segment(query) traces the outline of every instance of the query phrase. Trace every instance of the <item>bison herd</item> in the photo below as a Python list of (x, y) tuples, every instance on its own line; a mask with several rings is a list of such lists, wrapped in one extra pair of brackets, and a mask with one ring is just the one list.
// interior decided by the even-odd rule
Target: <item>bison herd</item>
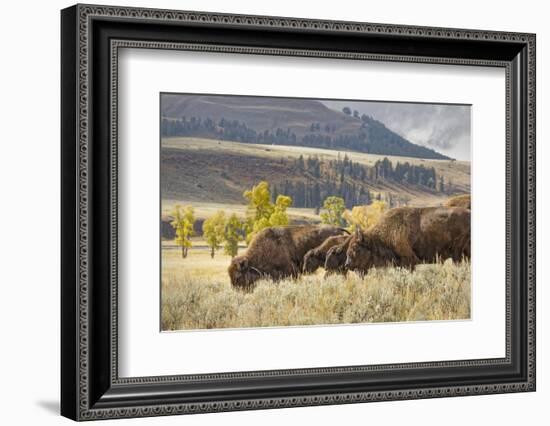
[(336, 273), (344, 274), (351, 270), (361, 274), (366, 274), (370, 268), (391, 265), (412, 268), (421, 263), (433, 263), (440, 259), (450, 258), (457, 263), (463, 258), (470, 259), (470, 195), (453, 197), (440, 207), (399, 207), (388, 210), (372, 228), (365, 232), (358, 230), (351, 234), (345, 229), (334, 226), (302, 225), (266, 228), (258, 233), (251, 242), (246, 253), (233, 259), (228, 269), (232, 287), (247, 290), (252, 289), (255, 282), (263, 278), (269, 278), (275, 281), (289, 277), (296, 278), (301, 274), (313, 273), (320, 267), (324, 267), (326, 274)]

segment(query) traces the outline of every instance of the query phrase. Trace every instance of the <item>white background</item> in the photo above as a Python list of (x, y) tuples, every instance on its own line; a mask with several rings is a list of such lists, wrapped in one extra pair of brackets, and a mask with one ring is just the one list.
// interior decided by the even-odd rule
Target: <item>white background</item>
[[(54, 0), (47, 2), (27, 1), (2, 4), (2, 62), (0, 84), (0, 104), (2, 108), (0, 171), (2, 206), (0, 210), (0, 245), (2, 264), (0, 275), (0, 322), (2, 329), (2, 346), (0, 367), (2, 412), (2, 424), (69, 424), (68, 420), (58, 417), (59, 373), (59, 48), (59, 9), (72, 3)], [(549, 196), (550, 170), (545, 164), (550, 157), (550, 149), (547, 143), (550, 128), (545, 119), (550, 113), (548, 82), (550, 71), (550, 35), (543, 1), (464, 1), (459, 2), (421, 1), (354, 2), (343, 0), (331, 2), (285, 0), (258, 2), (239, 0), (139, 1), (103, 1), (110, 4), (204, 10), (393, 23), (537, 32), (538, 178), (538, 200), (537, 249), (539, 262), (537, 303), (538, 325), (538, 391), (534, 393), (308, 408), (149, 419), (119, 420), (119, 424), (174, 424), (211, 425), (223, 423), (228, 425), (287, 424), (311, 423), (321, 425), (354, 423), (424, 425), (467, 425), (488, 422), (501, 425), (546, 424), (550, 397), (550, 355), (548, 348), (550, 325), (548, 280), (549, 273), (544, 264), (550, 256), (549, 224), (543, 220), (550, 216)], [(101, 424), (118, 424), (110, 421)]]
[[(247, 56), (212, 53), (124, 49), (119, 56), (119, 182), (121, 198), (119, 205), (119, 374), (124, 377), (317, 367), (444, 360), (498, 358), (505, 355), (505, 180), (494, 180), (484, 172), (488, 163), (496, 176), (505, 176), (505, 76), (503, 68), (471, 67), (421, 64), (379, 63), (292, 57)], [(158, 228), (150, 225), (158, 221), (159, 178), (158, 115), (159, 91), (202, 93), (232, 93), (253, 95), (385, 100), (472, 104), (473, 209), (472, 214), (472, 320), (396, 324), (362, 324), (316, 327), (267, 328), (166, 333), (159, 333), (159, 267)], [(221, 356), (219, 348), (232, 347)]]

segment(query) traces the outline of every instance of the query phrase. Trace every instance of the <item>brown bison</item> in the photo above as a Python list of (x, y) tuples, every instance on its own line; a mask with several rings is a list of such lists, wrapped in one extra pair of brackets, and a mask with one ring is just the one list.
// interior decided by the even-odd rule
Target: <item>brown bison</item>
[(348, 235), (339, 235), (330, 237), (317, 247), (308, 251), (304, 257), (303, 266), (303, 273), (312, 273), (316, 271), (319, 267), (324, 266), (326, 258), (328, 252), (331, 248), (344, 242), (348, 237)]
[(423, 208), (402, 207), (392, 209), (385, 213), (377, 224), (366, 233), (357, 232), (351, 238), (347, 252), (345, 267), (365, 274), (371, 267), (392, 264), (399, 266), (412, 267), (422, 262), (433, 263), (438, 257), (444, 259), (451, 257), (454, 261), (460, 261), (463, 257), (470, 258), (470, 210), (458, 207), (429, 207)]
[(345, 265), (347, 254), (347, 250), (352, 237), (353, 236), (347, 236), (343, 243), (333, 247), (327, 252), (324, 267), (327, 276), (333, 273), (345, 274), (347, 271)]
[(455, 196), (447, 200), (443, 205), (445, 207), (461, 207), (466, 209), (471, 210), (471, 198), (470, 194), (465, 194), (461, 195)]
[(297, 277), (302, 269), (304, 256), (310, 250), (320, 245), (328, 238), (333, 236), (342, 235), (345, 231), (339, 227), (331, 226), (302, 225), (296, 226), (271, 227), (262, 230), (253, 238), (245, 254), (234, 258), (228, 269), (233, 288), (250, 289), (255, 282), (262, 278), (270, 278), (276, 281), (286, 277)]

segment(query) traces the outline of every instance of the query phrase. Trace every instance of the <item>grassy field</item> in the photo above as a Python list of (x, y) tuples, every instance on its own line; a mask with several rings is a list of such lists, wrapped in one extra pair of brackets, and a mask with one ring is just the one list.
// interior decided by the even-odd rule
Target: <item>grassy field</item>
[[(163, 242), (162, 249), (162, 274), (163, 282), (173, 280), (183, 280), (192, 281), (197, 279), (210, 278), (220, 282), (230, 282), (226, 271), (232, 257), (223, 254), (223, 250), (218, 251), (213, 259), (211, 257), (210, 250), (202, 241), (194, 240), (193, 242), (194, 246), (189, 250), (187, 258), (183, 259), (181, 255), (181, 249), (173, 244), (173, 241)], [(246, 249), (242, 245), (238, 252), (243, 253)]]
[(470, 265), (467, 261), (457, 265), (449, 261), (432, 265), (419, 265), (414, 272), (399, 268), (384, 268), (371, 270), (367, 276), (362, 277), (350, 272), (347, 277), (339, 276), (323, 277), (323, 271), (295, 280), (287, 280), (276, 283), (266, 280), (259, 282), (254, 291), (249, 293), (234, 290), (230, 285), (227, 270), (230, 258), (219, 252), (212, 260), (207, 248), (199, 245), (190, 250), (187, 258), (182, 260), (180, 251), (166, 243), (163, 247), (162, 311), (161, 320), (162, 330), (181, 330), (227, 328), (265, 327), (310, 325), (469, 319), (470, 315)]

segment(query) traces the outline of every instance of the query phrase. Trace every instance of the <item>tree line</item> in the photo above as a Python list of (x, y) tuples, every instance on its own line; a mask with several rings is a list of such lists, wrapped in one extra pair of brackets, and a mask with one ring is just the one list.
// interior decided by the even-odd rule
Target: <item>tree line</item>
[(161, 136), (166, 137), (172, 137), (179, 136), (212, 138), (246, 143), (261, 144), (273, 144), (322, 148), (337, 150), (341, 149), (383, 155), (395, 155), (433, 159), (447, 159), (449, 158), (429, 148), (414, 144), (387, 128), (384, 124), (370, 116), (364, 114), (360, 116), (356, 111), (352, 113), (359, 125), (356, 130), (337, 134), (338, 127), (333, 123), (322, 124), (318, 122), (312, 122), (304, 135), (298, 135), (289, 128), (277, 128), (273, 130), (256, 131), (248, 126), (243, 122), (222, 118), (217, 121), (210, 118), (204, 118), (192, 116), (175, 119), (162, 118), (161, 123)]
[[(240, 242), (245, 241), (247, 245), (257, 233), (268, 227), (289, 225), (290, 221), (287, 210), (293, 203), (292, 197), (279, 193), (274, 201), (268, 182), (262, 181), (248, 190), (244, 191), (243, 196), (248, 201), (246, 216), (241, 218), (234, 213), (229, 215), (222, 210), (218, 211), (204, 221), (202, 229), (202, 235), (206, 244), (209, 248), (211, 257), (214, 258), (216, 252), (223, 248), (224, 253), (232, 257), (237, 256)], [(323, 200), (322, 209), (319, 213), (321, 223), (345, 227), (353, 230), (356, 226), (366, 230), (370, 227), (386, 208), (386, 203), (382, 201), (374, 201), (371, 205), (356, 206), (351, 210), (346, 210), (344, 199), (336, 196), (330, 196)], [(194, 224), (196, 219), (193, 206), (176, 205), (172, 213), (173, 219), (171, 223), (176, 233), (175, 244), (181, 248), (182, 258), (186, 258), (190, 249), (193, 245), (192, 237), (195, 236)]]
[[(366, 205), (377, 199), (382, 199), (380, 193), (374, 195), (367, 186), (384, 181), (390, 181), (411, 186), (419, 186), (433, 191), (448, 192), (452, 189), (451, 185), (445, 183), (443, 176), (437, 176), (434, 167), (427, 167), (399, 161), (394, 164), (387, 158), (375, 162), (373, 166), (369, 166), (352, 161), (346, 154), (343, 158), (332, 160), (324, 160), (316, 156), (298, 156), (290, 166), (296, 174), (304, 177), (300, 180), (286, 180), (272, 184), (271, 189), (274, 199), (280, 194), (286, 194), (292, 197), (295, 207), (306, 208), (320, 208), (324, 199), (331, 196), (343, 198), (346, 208), (351, 208), (356, 205)], [(387, 200), (391, 208), (393, 201), (391, 195), (387, 195)]]
[(296, 145), (300, 141), (296, 134), (289, 129), (276, 128), (274, 131), (266, 130), (259, 132), (249, 127), (244, 123), (236, 120), (229, 120), (222, 118), (217, 122), (209, 118), (203, 119), (199, 117), (183, 117), (180, 119), (169, 119), (163, 118), (161, 122), (161, 135), (164, 137), (172, 137), (179, 136), (213, 138), (238, 142), (258, 144)]
[[(216, 251), (223, 247), (225, 253), (233, 257), (237, 254), (239, 241), (243, 240), (243, 225), (241, 220), (234, 214), (227, 216), (224, 211), (219, 211), (204, 221), (203, 226), (203, 236), (207, 245), (211, 250), (211, 257), (214, 257)], [(193, 246), (191, 237), (195, 236), (194, 224), (196, 220), (193, 206), (188, 206), (176, 205), (172, 213), (173, 219), (171, 224), (175, 231), (175, 244), (181, 248), (181, 252), (182, 258), (187, 258), (189, 249)]]
[[(292, 205), (292, 198), (285, 195), (279, 194), (273, 203), (268, 183), (264, 181), (244, 192), (243, 197), (248, 201), (246, 218), (240, 218), (234, 213), (228, 216), (222, 209), (205, 220), (202, 227), (205, 242), (210, 249), (212, 259), (216, 252), (223, 247), (224, 253), (233, 257), (237, 255), (240, 241), (250, 242), (254, 235), (268, 227), (289, 225), (289, 218), (287, 212), (287, 208)], [(175, 244), (181, 247), (183, 259), (187, 257), (189, 248), (193, 246), (191, 237), (195, 236), (194, 226), (195, 220), (194, 207), (176, 205), (172, 213), (173, 220), (171, 224), (176, 233)]]

